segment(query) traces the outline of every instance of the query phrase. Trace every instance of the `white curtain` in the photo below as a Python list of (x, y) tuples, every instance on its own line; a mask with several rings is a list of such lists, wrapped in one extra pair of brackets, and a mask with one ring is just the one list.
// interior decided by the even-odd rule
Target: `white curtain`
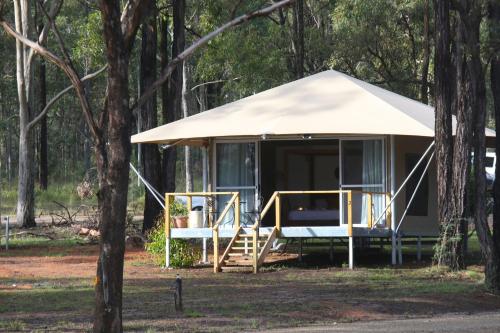
[[(218, 143), (216, 152), (217, 176), (217, 191), (236, 191), (240, 192), (241, 210), (242, 224), (251, 224), (248, 217), (255, 209), (255, 189), (244, 189), (240, 187), (255, 187), (255, 143)], [(221, 213), (230, 197), (222, 196), (218, 198), (217, 209)], [(226, 216), (222, 223), (227, 226), (231, 226), (234, 222), (234, 212), (232, 209)]]
[[(362, 183), (366, 186), (362, 188), (364, 192), (383, 192), (383, 175), (384, 169), (382, 140), (363, 140), (362, 173)], [(368, 209), (372, 209), (372, 214), (374, 221), (381, 214), (384, 208), (385, 198), (385, 194), (372, 194), (372, 207), (368, 207), (368, 194), (362, 194), (362, 213), (361, 219), (362, 223), (368, 223)], [(378, 223), (385, 223), (385, 219), (383, 217)]]

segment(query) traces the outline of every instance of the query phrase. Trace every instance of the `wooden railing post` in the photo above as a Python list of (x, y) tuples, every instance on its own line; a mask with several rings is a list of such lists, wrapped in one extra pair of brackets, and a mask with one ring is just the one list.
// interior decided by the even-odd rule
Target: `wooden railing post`
[(367, 193), (367, 223), (369, 228), (372, 228), (373, 218), (372, 211), (373, 207), (372, 202), (372, 193)]
[(354, 250), (353, 235), (353, 231), (352, 210), (352, 191), (348, 191), (347, 196), (347, 205), (348, 221), (348, 225), (349, 247), (349, 268), (353, 270), (354, 264)]
[(187, 193), (186, 199), (186, 203), (188, 212), (190, 212), (192, 209), (192, 196), (188, 194)]
[(278, 235), (282, 234), (281, 233), (281, 198), (280, 193), (278, 193), (275, 200), (275, 223)]
[(239, 191), (236, 195), (236, 199), (234, 203), (234, 209), (235, 223), (235, 227), (234, 225), (235, 230), (239, 229), (240, 225), (240, 195)]

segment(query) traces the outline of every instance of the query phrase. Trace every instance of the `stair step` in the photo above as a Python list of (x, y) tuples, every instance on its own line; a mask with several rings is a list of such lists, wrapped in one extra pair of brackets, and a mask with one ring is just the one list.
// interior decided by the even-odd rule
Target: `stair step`
[(224, 272), (253, 272), (253, 267), (251, 266), (222, 266), (221, 269)]
[(228, 256), (232, 257), (231, 256), (245, 257), (246, 256), (251, 257), (253, 253), (253, 252), (248, 251), (250, 252), (246, 253), (238, 252), (230, 252), (229, 251)]
[(232, 265), (230, 264), (236, 265), (240, 264), (245, 265), (251, 265), (253, 261), (252, 258), (244, 259), (246, 258), (242, 258), (240, 259), (230, 259), (224, 260), (224, 263), (227, 265)]
[(243, 247), (239, 246), (235, 246), (231, 247), (231, 249), (236, 250), (243, 250), (248, 249), (249, 251), (252, 250), (252, 246), (249, 246), (245, 248), (243, 245)]
[[(252, 241), (251, 240), (247, 241), (243, 240), (236, 240), (235, 243), (242, 244), (246, 244), (244, 243), (248, 244), (249, 248), (252, 244)], [(259, 239), (257, 241), (259, 244), (263, 244), (267, 241), (264, 239)]]
[(245, 266), (252, 265), (253, 263), (253, 261), (251, 260), (224, 260), (224, 264), (227, 265), (233, 266), (236, 265), (240, 265)]
[[(253, 234), (239, 234), (238, 236), (241, 238), (253, 238)], [(266, 238), (270, 235), (268, 234), (259, 234), (259, 238), (264, 238), (264, 237)]]

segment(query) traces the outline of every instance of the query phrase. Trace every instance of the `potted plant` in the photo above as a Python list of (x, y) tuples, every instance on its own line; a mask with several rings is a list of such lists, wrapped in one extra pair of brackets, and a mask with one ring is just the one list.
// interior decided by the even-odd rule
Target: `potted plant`
[(172, 218), (173, 226), (175, 228), (187, 228), (188, 224), (188, 211), (185, 205), (181, 202), (177, 200), (175, 200), (171, 203), (170, 208), (170, 210)]

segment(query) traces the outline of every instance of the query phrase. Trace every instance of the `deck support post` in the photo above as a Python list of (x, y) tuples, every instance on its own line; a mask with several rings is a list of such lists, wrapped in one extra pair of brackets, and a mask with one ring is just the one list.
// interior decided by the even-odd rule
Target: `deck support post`
[(421, 260), (421, 249), (422, 251), (421, 244), (422, 246), (421, 241), (421, 236), (418, 236), (417, 243), (417, 261), (420, 262)]
[(171, 231), (170, 222), (171, 218), (170, 209), (170, 205), (172, 201), (173, 197), (172, 195), (167, 193), (165, 196), (165, 226), (164, 224), (165, 232), (165, 266), (166, 268), (170, 268), (170, 245)]
[(401, 265), (403, 264), (402, 251), (402, 235), (400, 234), (398, 234), (398, 264)]
[(334, 239), (332, 236), (330, 239), (330, 249), (329, 254), (330, 262), (333, 263), (334, 251)]
[(298, 256), (299, 262), (302, 262), (303, 256), (303, 238), (299, 238), (299, 258)]
[(353, 230), (352, 209), (352, 191), (348, 191), (347, 196), (347, 208), (348, 220), (348, 224), (349, 250), (348, 248), (349, 256), (349, 269), (353, 269), (354, 267), (354, 249), (353, 234)]
[(396, 162), (395, 159), (396, 155), (395, 148), (395, 136), (391, 134), (390, 139), (390, 181), (391, 189), (390, 187), (391, 197), (392, 201), (390, 209), (391, 215), (390, 213), (391, 221), (391, 239), (392, 243), (391, 252), (392, 256), (391, 261), (392, 265), (396, 265), (396, 251), (397, 247), (396, 240), (397, 235), (396, 234), (396, 218), (395, 203), (393, 199), (395, 194), (396, 181), (395, 176), (395, 166)]
[[(208, 147), (204, 146), (202, 149), (202, 188), (203, 192), (208, 192)], [(202, 243), (202, 263), (208, 263), (207, 240), (207, 238), (203, 238)], [(207, 208), (207, 198), (203, 196), (203, 224), (204, 228), (208, 227)]]
[(349, 236), (349, 260), (349, 269), (353, 269), (354, 267), (354, 245), (353, 236)]
[(170, 238), (166, 238), (166, 242), (165, 244), (166, 248), (165, 260), (165, 266), (166, 268), (170, 268)]

